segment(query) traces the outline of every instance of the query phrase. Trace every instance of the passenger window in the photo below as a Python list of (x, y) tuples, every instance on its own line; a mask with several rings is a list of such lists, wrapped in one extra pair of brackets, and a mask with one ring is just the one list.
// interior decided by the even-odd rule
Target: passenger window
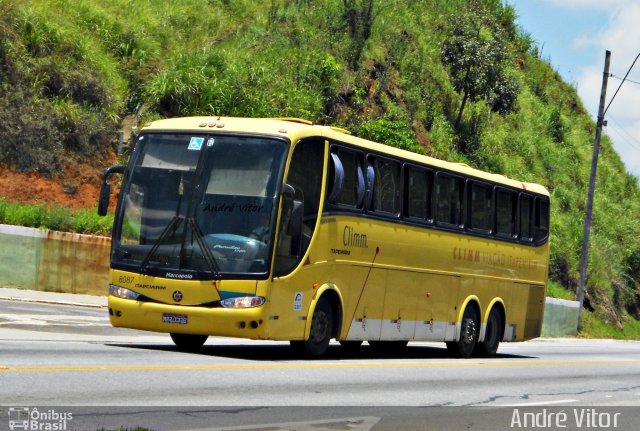
[(550, 205), (547, 199), (540, 198), (536, 198), (535, 203), (535, 241), (537, 242), (542, 241), (547, 239), (549, 234)]
[(463, 190), (463, 182), (461, 178), (446, 174), (439, 173), (436, 178), (436, 219), (438, 223), (458, 227), (462, 227), (462, 212)]
[(499, 236), (508, 237), (515, 237), (516, 217), (516, 193), (511, 192), (503, 189), (498, 189), (496, 195), (496, 232)]
[(405, 215), (410, 218), (425, 220), (431, 220), (431, 215), (429, 210), (430, 196), (430, 189), (432, 182), (432, 175), (429, 171), (411, 166), (407, 166), (405, 180), (406, 188), (406, 204)]
[(390, 160), (379, 158), (374, 158), (372, 163), (374, 170), (373, 193), (371, 207), (372, 211), (388, 213), (394, 215), (399, 215), (400, 211), (400, 194), (401, 190), (400, 177), (400, 164)]
[(364, 193), (363, 159), (361, 154), (351, 151), (343, 149), (338, 149), (332, 153), (332, 162), (330, 172), (328, 201), (334, 204), (358, 208), (362, 208)]
[(470, 207), (471, 215), (471, 228), (475, 230), (480, 230), (488, 233), (492, 231), (493, 223), (492, 187), (486, 184), (474, 182), (471, 187), (471, 203)]
[(533, 200), (532, 196), (522, 194), (520, 200), (520, 229), (519, 234), (521, 239), (527, 241), (532, 241), (533, 239), (532, 221), (533, 207)]

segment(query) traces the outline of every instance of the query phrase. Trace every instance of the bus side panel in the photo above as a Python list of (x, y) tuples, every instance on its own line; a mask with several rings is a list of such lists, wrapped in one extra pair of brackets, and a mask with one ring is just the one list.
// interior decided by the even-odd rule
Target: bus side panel
[(415, 332), (417, 306), (416, 295), (420, 285), (416, 283), (416, 276), (420, 275), (412, 272), (393, 270), (384, 270), (386, 281), (386, 287), (384, 299), (384, 309), (382, 317), (382, 325), (380, 337), (381, 340), (410, 340), (414, 338)]
[(545, 297), (545, 289), (543, 285), (530, 285), (529, 287), (526, 319), (524, 327), (524, 340), (535, 338), (540, 336), (542, 325)]
[(431, 274), (416, 274), (414, 279), (420, 279), (416, 297), (417, 301), (417, 312), (414, 339), (424, 341), (443, 341), (455, 337), (455, 329), (456, 311), (453, 305), (457, 302), (460, 277)]
[[(506, 331), (507, 323), (511, 317), (511, 316), (516, 310), (512, 307), (514, 292), (515, 285), (512, 281), (502, 280), (497, 283), (497, 292), (496, 296), (502, 299), (502, 303), (504, 308), (505, 314), (505, 321), (504, 323)], [(503, 341), (511, 341), (511, 339), (507, 339), (503, 331)], [(488, 318), (488, 314), (489, 310), (485, 310), (485, 317)]]
[(542, 315), (544, 300), (544, 285), (532, 285), (520, 282), (515, 282), (511, 284), (511, 300), (506, 302), (506, 324), (504, 337), (504, 341), (522, 341), (539, 336), (542, 320)]
[[(352, 270), (354, 273), (352, 289), (361, 294), (356, 297), (353, 304), (356, 308), (351, 321), (347, 337), (350, 340), (380, 340), (382, 326), (386, 279), (386, 270), (356, 265), (354, 265)], [(359, 283), (358, 284), (358, 280), (363, 280)]]
[(316, 292), (314, 287), (322, 284), (330, 279), (331, 265), (322, 264), (303, 266), (289, 276), (274, 279), (269, 296), (268, 334), (270, 339), (279, 340), (300, 340), (304, 338), (307, 317)]

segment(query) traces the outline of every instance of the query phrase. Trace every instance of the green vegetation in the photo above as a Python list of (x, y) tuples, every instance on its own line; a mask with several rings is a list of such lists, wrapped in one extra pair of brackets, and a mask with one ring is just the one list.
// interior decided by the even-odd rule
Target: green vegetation
[(636, 319), (628, 317), (619, 325), (612, 325), (601, 319), (598, 319), (591, 311), (586, 311), (583, 315), (583, 327), (579, 336), (583, 338), (606, 339), (631, 339), (636, 340), (640, 339), (640, 321)]
[(546, 294), (551, 297), (568, 300), (575, 301), (576, 299), (576, 294), (566, 289), (555, 280), (550, 280), (548, 284)]
[(510, 57), (506, 40), (506, 31), (494, 17), (486, 12), (479, 2), (471, 2), (469, 10), (452, 16), (449, 25), (451, 33), (442, 43), (442, 63), (446, 67), (455, 90), (463, 96), (454, 126), (458, 130), (467, 101), (474, 102), (483, 99), (487, 101), (492, 112), (496, 112), (505, 115), (516, 110), (516, 101), (519, 87), (514, 75), (509, 73), (508, 61)]
[[(0, 0), (0, 162), (13, 168), (53, 175), (65, 164), (87, 159), (99, 162), (111, 149), (123, 118), (138, 118), (140, 123), (166, 116), (205, 114), (244, 116), (293, 116), (347, 128), (365, 137), (548, 187), (552, 197), (551, 294), (571, 297), (577, 285), (584, 209), (595, 125), (575, 93), (540, 55), (530, 36), (515, 26), (515, 9), (499, 0), (263, 0), (150, 0), (135, 2), (124, 0)], [(600, 334), (599, 324), (629, 336), (640, 317), (640, 192), (637, 179), (626, 173), (608, 138), (604, 137), (599, 167), (586, 299), (588, 332)], [(474, 39), (479, 51), (501, 66), (482, 70), (501, 74), (478, 75), (477, 88), (465, 87), (451, 67), (457, 60), (461, 70), (472, 72), (473, 62), (462, 61)], [(41, 219), (57, 220), (58, 216), (27, 215), (40, 210), (29, 209), (24, 219), (2, 217), (17, 223), (43, 225)]]
[(24, 204), (9, 202), (4, 198), (0, 197), (0, 224), (18, 225), (60, 231), (67, 231), (85, 234), (104, 235), (110, 235), (113, 222), (113, 215), (109, 215), (105, 217), (99, 217), (94, 209), (89, 209), (81, 210), (74, 212), (70, 211), (68, 208), (59, 206), (49, 206), (42, 204)]

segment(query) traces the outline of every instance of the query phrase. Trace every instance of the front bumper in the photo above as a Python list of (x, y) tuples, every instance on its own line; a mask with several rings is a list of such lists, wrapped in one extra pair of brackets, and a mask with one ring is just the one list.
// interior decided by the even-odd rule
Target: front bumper
[(113, 326), (157, 332), (195, 334), (256, 339), (267, 339), (266, 325), (266, 306), (242, 309), (200, 307), (196, 306), (182, 306), (117, 298), (109, 295), (108, 302), (110, 322)]

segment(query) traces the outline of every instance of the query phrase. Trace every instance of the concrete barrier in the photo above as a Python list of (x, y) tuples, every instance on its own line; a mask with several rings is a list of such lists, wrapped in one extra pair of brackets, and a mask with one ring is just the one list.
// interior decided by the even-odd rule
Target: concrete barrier
[(577, 328), (579, 309), (579, 302), (547, 297), (545, 303), (545, 309), (541, 335), (544, 337), (573, 337), (577, 335)]
[(40, 265), (40, 258), (42, 253), (43, 237), (43, 231), (36, 229), (14, 226), (4, 225), (0, 224), (0, 286), (7, 287), (14, 287), (31, 289), (35, 289), (38, 283), (38, 273)]
[(110, 247), (110, 238), (20, 227), (0, 224), (0, 286), (45, 291), (96, 295), (104, 295), (107, 289)]

